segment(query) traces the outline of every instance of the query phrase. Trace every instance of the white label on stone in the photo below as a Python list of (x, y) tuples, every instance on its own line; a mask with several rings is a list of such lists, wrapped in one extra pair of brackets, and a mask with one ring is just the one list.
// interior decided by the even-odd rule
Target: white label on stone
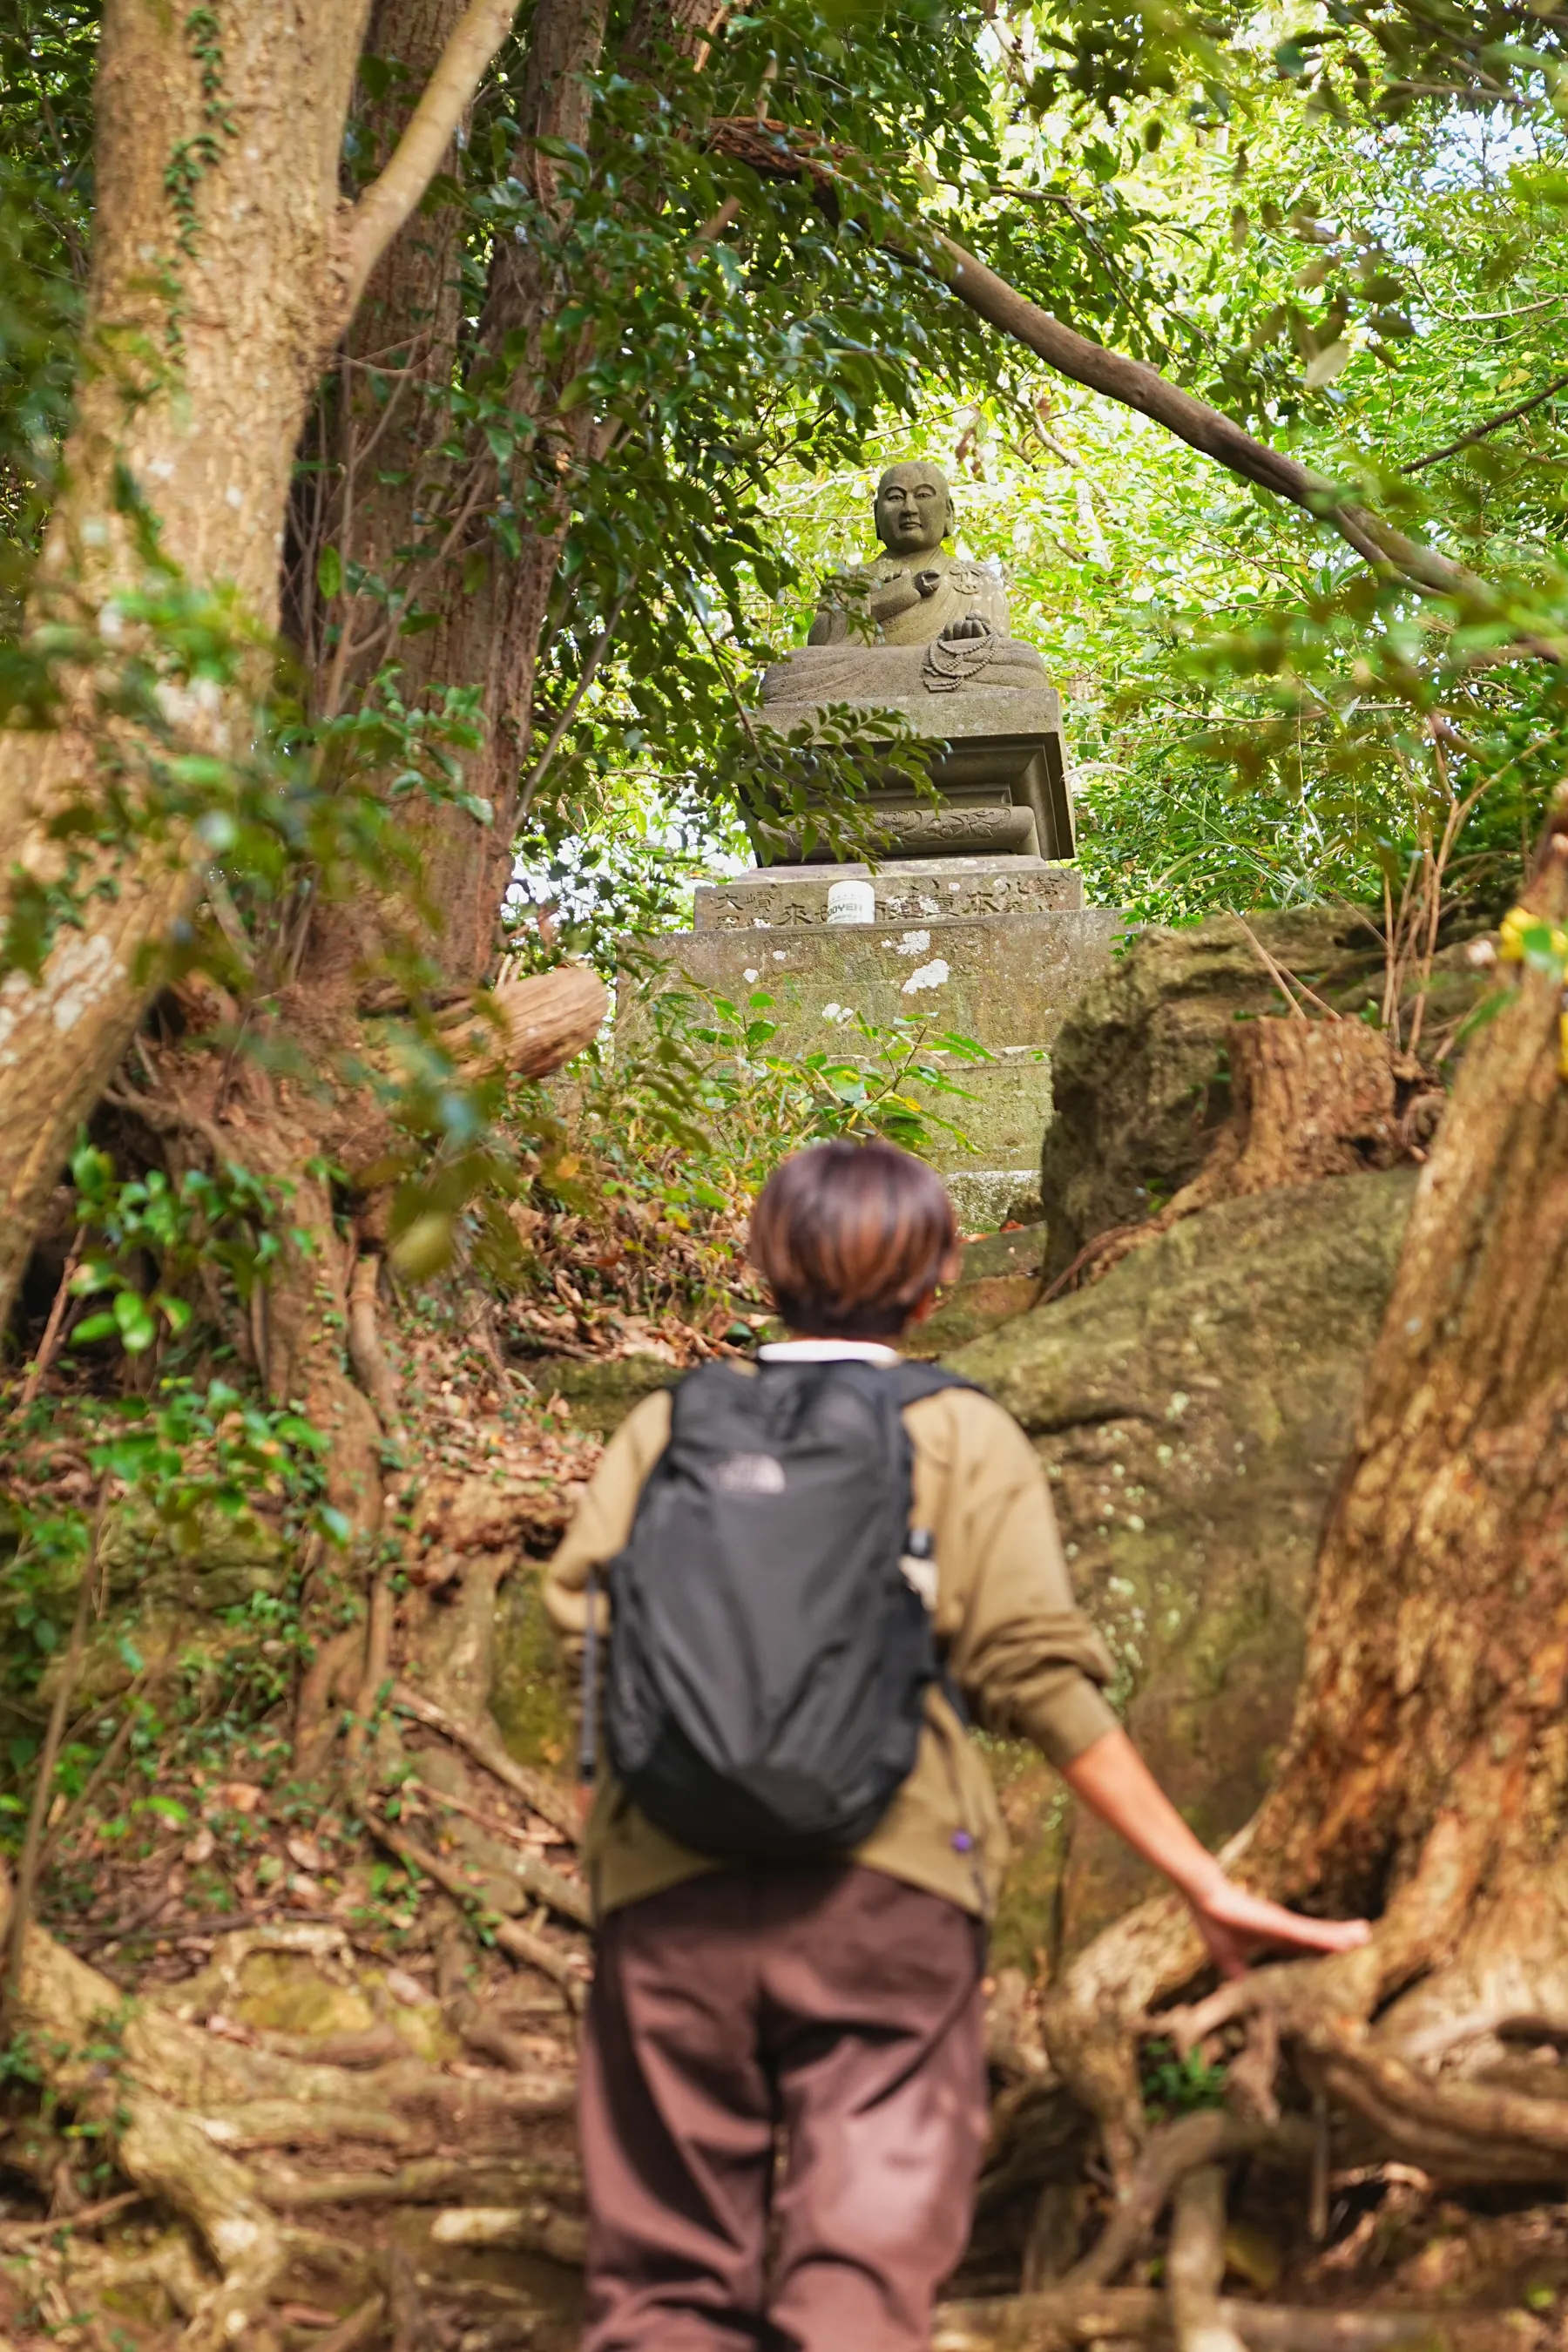
[(895, 946), (895, 952), (903, 956), (913, 956), (926, 953), (930, 950), (931, 937), (928, 929), (910, 929), (904, 932), (901, 939)]
[(950, 967), (944, 959), (937, 958), (929, 963), (916, 969), (903, 984), (901, 993), (911, 995), (924, 989), (935, 989), (945, 983), (950, 976)]
[(876, 919), (876, 887), (868, 880), (852, 879), (836, 882), (830, 886), (827, 895), (826, 920), (830, 925), (872, 924)]

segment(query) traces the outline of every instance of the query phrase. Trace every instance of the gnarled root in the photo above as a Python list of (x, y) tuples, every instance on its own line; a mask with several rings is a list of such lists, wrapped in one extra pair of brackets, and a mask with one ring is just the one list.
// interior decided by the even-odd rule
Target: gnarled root
[[(350, 2048), (347, 2066), (289, 2054), (197, 2025), (195, 2011), (212, 2011), (237, 1984), (245, 1952), (266, 1945), (309, 1950), (330, 1966), (343, 1946), (341, 1929), (315, 1922), (225, 1939), (202, 1981), (181, 1988), (183, 2016), (165, 2000), (126, 2005), (117, 1988), (35, 1926), (26, 1933), (15, 2011), (16, 2027), (64, 2106), (106, 2130), (126, 2179), (184, 2223), (213, 2268), (164, 2283), (186, 2313), (184, 2352), (271, 2342), (264, 2314), (294, 2272), (324, 2273), (363, 2303), (376, 2284), (358, 2249), (288, 2219), (289, 2206), (321, 2201), (304, 2183), (295, 2197), (280, 2180), (276, 2198), (237, 2151), (276, 2144), (305, 2147), (341, 2137), (402, 2147), (457, 2137), (479, 2150), (492, 2134), (515, 2145), (519, 2122), (566, 2111), (573, 2085), (563, 2073), (457, 2078), (407, 2054), (365, 2067), (363, 2049)], [(579, 2193), (573, 2170), (500, 2164), (481, 2179), (447, 2162), (386, 2178), (390, 2200), (451, 2201), (482, 2188), (487, 2204), (510, 2207), (519, 2243), (524, 2240), (569, 2258), (581, 2231), (570, 2210)], [(363, 2198), (377, 2191), (364, 2177), (332, 2186)], [(0, 1937), (11, 1896), (0, 1880)]]
[[(1281, 2306), (1220, 2298), (1215, 2307), (1219, 2326), (1254, 2352), (1401, 2352), (1401, 2347), (1426, 2347), (1426, 2352), (1500, 2352), (1517, 2338), (1511, 2313), (1461, 2313), (1413, 2310), (1346, 2311)], [(1077, 2294), (1064, 2291), (939, 2306), (932, 2341), (934, 2352), (1054, 2352), (1062, 2344), (1137, 2341), (1169, 2336), (1172, 2326), (1167, 2299), (1155, 2290), (1132, 2288)]]

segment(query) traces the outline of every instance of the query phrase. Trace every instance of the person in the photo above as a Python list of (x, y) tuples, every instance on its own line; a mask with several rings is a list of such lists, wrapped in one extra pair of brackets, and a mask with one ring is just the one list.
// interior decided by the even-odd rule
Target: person
[[(934, 1533), (933, 1628), (945, 1672), (926, 1687), (914, 1765), (883, 1816), (852, 1851), (785, 1864), (713, 1858), (676, 1844), (601, 1774), (584, 1844), (598, 1917), (596, 1969), (581, 2042), (580, 2134), (589, 2215), (584, 2352), (914, 2352), (929, 2346), (934, 2294), (962, 2255), (987, 2121), (982, 1983), (985, 1934), (1005, 1857), (1005, 1836), (988, 1769), (963, 1727), (954, 1694), (984, 1730), (1037, 1744), (1074, 1790), (1180, 1892), (1216, 1966), (1237, 1974), (1256, 1944), (1333, 1952), (1365, 1939), (1365, 1925), (1303, 1918), (1234, 1885), (1156, 1785), (1103, 1696), (1112, 1662), (1072, 1595), (1043, 1469), (1018, 1424), (981, 1391), (956, 1385), (922, 1396), (902, 1411), (912, 1452), (912, 1524)], [(776, 1169), (755, 1205), (750, 1249), (792, 1337), (760, 1350), (761, 1367), (843, 1360), (897, 1366), (894, 1340), (926, 1316), (960, 1259), (947, 1190), (924, 1164), (886, 1144), (837, 1141), (803, 1151)], [(627, 1544), (640, 1493), (669, 1440), (672, 1399), (667, 1391), (642, 1401), (610, 1442), (547, 1574), (548, 1612), (569, 1639), (587, 1631), (590, 1580)]]

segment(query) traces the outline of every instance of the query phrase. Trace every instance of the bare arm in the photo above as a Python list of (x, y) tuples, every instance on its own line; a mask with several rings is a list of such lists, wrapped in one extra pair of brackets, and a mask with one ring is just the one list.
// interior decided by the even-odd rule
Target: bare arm
[(1233, 1885), (1161, 1790), (1125, 1733), (1119, 1729), (1105, 1733), (1061, 1769), (1074, 1793), (1144, 1859), (1163, 1874), (1189, 1904), (1199, 1930), (1216, 1965), (1229, 1977), (1244, 1973), (1247, 1951), (1261, 1942), (1316, 1952), (1338, 1952), (1363, 1944), (1371, 1932), (1365, 1921), (1325, 1921), (1305, 1917)]

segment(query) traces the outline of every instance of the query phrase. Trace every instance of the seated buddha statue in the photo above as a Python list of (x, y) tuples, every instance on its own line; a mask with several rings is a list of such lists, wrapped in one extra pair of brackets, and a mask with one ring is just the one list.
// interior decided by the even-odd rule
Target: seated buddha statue
[(904, 462), (887, 468), (878, 485), (872, 513), (883, 555), (829, 582), (805, 647), (763, 672), (764, 703), (817, 704), (839, 701), (874, 701), (957, 692), (967, 687), (1038, 688), (1047, 682), (1036, 649), (1010, 636), (1006, 589), (996, 571), (942, 551), (954, 526), (951, 491), (942, 471), (924, 462)]

